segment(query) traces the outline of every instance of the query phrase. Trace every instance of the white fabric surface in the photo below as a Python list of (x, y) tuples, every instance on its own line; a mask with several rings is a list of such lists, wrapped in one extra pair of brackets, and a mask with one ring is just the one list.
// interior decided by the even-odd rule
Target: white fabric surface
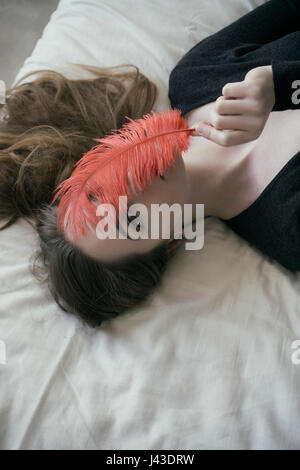
[[(96, 330), (83, 326), (74, 316), (65, 314), (55, 303), (49, 292), (32, 277), (29, 270), (32, 255), (38, 247), (37, 235), (23, 219), (0, 234), (0, 339), (6, 343), (6, 364), (0, 364), (0, 449), (300, 449), (300, 366), (292, 363), (292, 342), (300, 337), (299, 279), (277, 265), (266, 260), (218, 220), (211, 217), (205, 221), (205, 247), (199, 251), (182, 250), (171, 263), (161, 285), (145, 305)], [(46, 67), (74, 76), (70, 62), (105, 66), (132, 62), (159, 85), (160, 93), (155, 109), (159, 111), (169, 107), (167, 92), (169, 73), (179, 59), (197, 42), (264, 2), (251, 0), (121, 0), (62, 0), (31, 55), (26, 61), (17, 78), (30, 71)]]

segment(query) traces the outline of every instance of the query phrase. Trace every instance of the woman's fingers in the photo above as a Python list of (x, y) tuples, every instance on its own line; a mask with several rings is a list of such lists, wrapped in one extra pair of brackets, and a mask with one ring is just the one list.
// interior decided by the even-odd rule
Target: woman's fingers
[(228, 83), (223, 87), (222, 92), (223, 96), (227, 98), (233, 97), (234, 98), (242, 98), (247, 97), (247, 84), (243, 81), (240, 82)]
[(221, 130), (217, 129), (208, 123), (203, 122), (194, 125), (195, 130), (191, 135), (197, 136), (201, 136), (206, 138), (211, 141), (223, 146), (229, 146), (236, 145), (247, 142), (252, 139), (249, 139), (249, 132), (244, 130)]
[(249, 107), (249, 105), (248, 100), (244, 99), (231, 99), (221, 96), (220, 95), (215, 102), (215, 108), (214, 108), (217, 113), (227, 115), (239, 115), (243, 114), (248, 111)]
[(211, 111), (210, 116), (210, 122), (216, 129), (239, 130), (249, 130), (252, 126), (252, 121), (251, 116), (235, 115), (221, 115), (214, 111)]
[(210, 113), (209, 122), (205, 121), (201, 121), (192, 126), (197, 130), (191, 135), (202, 136), (211, 141), (223, 146), (228, 146), (242, 144), (257, 139), (263, 131), (266, 122), (275, 102), (274, 87), (272, 71), (272, 66), (265, 66), (250, 70), (243, 81), (225, 84), (222, 89), (222, 96), (218, 97), (213, 108)]
[(261, 113), (259, 109), (259, 102), (253, 99), (253, 93), (249, 91), (249, 85), (244, 82), (227, 83), (222, 90), (223, 95), (218, 97), (213, 108), (210, 112), (209, 121), (201, 121), (192, 126), (197, 130), (191, 135), (198, 136), (202, 136), (211, 141), (223, 146), (227, 146), (238, 145), (256, 139), (261, 132), (261, 126), (259, 125), (258, 118)]

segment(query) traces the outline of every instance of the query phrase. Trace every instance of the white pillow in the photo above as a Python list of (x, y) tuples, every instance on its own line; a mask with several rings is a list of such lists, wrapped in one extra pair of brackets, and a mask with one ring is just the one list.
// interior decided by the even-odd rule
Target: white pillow
[(170, 107), (168, 97), (168, 80), (171, 71), (182, 56), (198, 42), (210, 34), (227, 25), (253, 8), (265, 2), (261, 0), (194, 0), (183, 1), (164, 0), (60, 0), (57, 10), (53, 14), (34, 50), (17, 75), (15, 82), (24, 74), (35, 70), (49, 68), (63, 73), (70, 78), (89, 76), (88, 72), (76, 71), (70, 64), (79, 63), (97, 66), (111, 66), (126, 63), (133, 63), (159, 86), (159, 96), (154, 109), (158, 112)]

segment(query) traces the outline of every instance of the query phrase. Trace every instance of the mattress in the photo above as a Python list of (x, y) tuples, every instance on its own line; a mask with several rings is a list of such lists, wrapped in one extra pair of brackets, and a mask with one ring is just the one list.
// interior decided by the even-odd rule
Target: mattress
[[(38, 243), (37, 233), (23, 218), (0, 234), (0, 449), (108, 449), (155, 449), (159, 450), (220, 449), (300, 449), (300, 353), (300, 292), (299, 277), (263, 257), (216, 218), (210, 217), (205, 222), (204, 247), (197, 251), (181, 249), (169, 265), (161, 283), (145, 304), (96, 329), (83, 325), (77, 318), (62, 311), (56, 304), (47, 289), (32, 276), (30, 268)], [(83, 64), (105, 66), (132, 63), (158, 85), (159, 93), (154, 109), (158, 112), (170, 108), (168, 97), (168, 80), (170, 72), (182, 55), (198, 42), (264, 2), (259, 0), (163, 0), (61, 0), (34, 49), (15, 78), (15, 83), (26, 73), (40, 69), (55, 69), (71, 79), (87, 75), (73, 64)]]

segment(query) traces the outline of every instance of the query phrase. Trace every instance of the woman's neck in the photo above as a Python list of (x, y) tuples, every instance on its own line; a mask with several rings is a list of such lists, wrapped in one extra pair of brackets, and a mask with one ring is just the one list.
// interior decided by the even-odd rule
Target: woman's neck
[(256, 141), (229, 147), (223, 147), (208, 140), (202, 137), (195, 137), (191, 136), (190, 145), (186, 152), (182, 155), (185, 166), (189, 190), (189, 202), (193, 204), (193, 220), (195, 219), (196, 203), (200, 204), (204, 204), (204, 216), (213, 216), (226, 219), (239, 212), (239, 200), (238, 195), (242, 189), (244, 179), (243, 175), (249, 174), (249, 168), (251, 165), (251, 150), (256, 146)]

